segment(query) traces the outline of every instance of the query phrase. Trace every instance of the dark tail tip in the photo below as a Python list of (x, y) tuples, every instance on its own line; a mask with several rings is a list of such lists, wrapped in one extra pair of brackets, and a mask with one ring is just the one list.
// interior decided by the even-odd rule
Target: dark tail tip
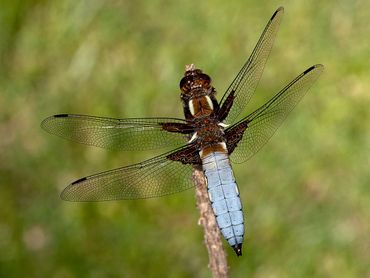
[(242, 243), (238, 243), (240, 244), (237, 244), (233, 246), (232, 247), (239, 258), (240, 255), (241, 257), (242, 255)]

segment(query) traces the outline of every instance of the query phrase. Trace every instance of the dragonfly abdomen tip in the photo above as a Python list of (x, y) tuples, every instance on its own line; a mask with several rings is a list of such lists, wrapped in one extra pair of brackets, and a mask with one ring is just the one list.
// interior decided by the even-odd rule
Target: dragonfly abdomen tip
[(240, 244), (237, 244), (233, 246), (232, 246), (234, 250), (238, 257), (241, 256), (242, 256), (242, 243), (238, 243)]

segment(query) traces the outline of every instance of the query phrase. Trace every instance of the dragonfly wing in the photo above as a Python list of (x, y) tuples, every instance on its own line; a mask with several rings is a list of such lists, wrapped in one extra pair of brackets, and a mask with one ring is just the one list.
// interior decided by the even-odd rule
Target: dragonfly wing
[(185, 126), (186, 122), (184, 120), (172, 118), (146, 118), (116, 119), (112, 118), (70, 114), (62, 114), (52, 116), (47, 118), (41, 123), (41, 127), (48, 132), (58, 136), (75, 142), (99, 147), (108, 149), (129, 150), (148, 150), (170, 146), (174, 147), (178, 147), (186, 143), (187, 138), (184, 134), (172, 132), (168, 132), (162, 128), (164, 124), (177, 124)]
[(230, 135), (232, 129), (236, 130), (238, 126), (246, 126), (243, 136), (237, 144), (235, 151), (230, 156), (232, 161), (236, 163), (241, 163), (247, 160), (260, 150), (260, 148), (265, 145), (290, 112), (302, 98), (315, 81), (320, 76), (324, 69), (323, 65), (319, 64), (311, 67), (298, 76), (284, 88), (265, 104), (233, 126), (226, 130), (226, 136)]
[(126, 199), (140, 199), (145, 198), (158, 197), (179, 192), (185, 190), (194, 186), (191, 177), (193, 165), (184, 163), (167, 158), (176, 153), (187, 151), (187, 156), (198, 156), (198, 152), (190, 147), (184, 147), (164, 154), (140, 163), (97, 174), (80, 179), (72, 183), (64, 189), (61, 195), (62, 199), (70, 201), (100, 201)]
[(222, 105), (230, 94), (234, 94), (235, 99), (234, 100), (233, 105), (228, 115), (225, 120), (225, 122), (230, 124), (234, 122), (250, 100), (257, 86), (275, 39), (284, 11), (284, 10), (281, 6), (273, 15), (266, 26), (251, 55), (242, 68), (225, 93), (220, 103)]

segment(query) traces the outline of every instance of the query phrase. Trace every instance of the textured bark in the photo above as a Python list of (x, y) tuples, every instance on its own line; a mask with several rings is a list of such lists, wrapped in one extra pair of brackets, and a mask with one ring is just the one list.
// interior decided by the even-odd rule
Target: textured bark
[(204, 174), (200, 167), (198, 168), (194, 168), (193, 173), (193, 180), (196, 186), (196, 192), (197, 206), (200, 213), (199, 224), (203, 226), (204, 230), (204, 234), (205, 244), (207, 248), (209, 257), (209, 267), (214, 277), (228, 277), (228, 269), (225, 251), (223, 248), (221, 235), (218, 227), (216, 221), (209, 199), (207, 190), (207, 186)]

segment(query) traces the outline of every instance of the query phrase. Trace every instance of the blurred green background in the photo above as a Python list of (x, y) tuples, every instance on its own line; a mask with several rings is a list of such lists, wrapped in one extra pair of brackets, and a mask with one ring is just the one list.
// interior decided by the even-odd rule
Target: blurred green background
[(87, 175), (137, 162), (163, 152), (129, 153), (108, 151), (64, 141), (41, 130), (40, 123), (43, 118), (56, 113), (75, 113), (117, 117), (182, 116), (178, 85), (186, 64), (193, 63), (211, 76), (220, 97), (251, 52), (269, 18), (278, 6), (285, 5), (285, 14), (276, 42), (253, 101), (248, 108), (248, 113), (268, 99), (294, 77), (312, 64), (321, 63), (326, 66), (325, 72), (267, 145), (251, 160), (234, 168), (246, 214), (246, 237), (243, 257), (237, 259), (231, 248), (226, 246), (231, 277), (370, 277), (370, 128), (370, 69), (369, 65), (370, 49), (370, 5), (367, 0), (343, 1), (142, 1), (2, 0), (0, 7), (0, 277), (210, 277), (207, 255), (195, 205), (194, 190), (158, 199), (93, 203), (68, 203), (59, 198), (60, 191), (73, 180)]

